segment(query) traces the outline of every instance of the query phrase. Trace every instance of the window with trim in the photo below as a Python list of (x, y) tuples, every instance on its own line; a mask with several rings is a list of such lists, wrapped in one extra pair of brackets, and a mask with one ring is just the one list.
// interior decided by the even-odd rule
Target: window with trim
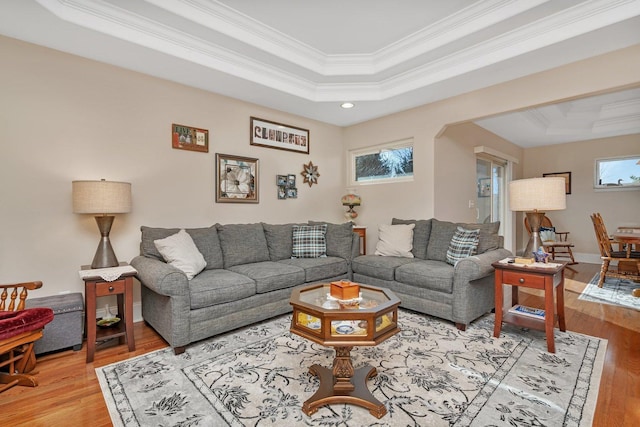
[(381, 145), (354, 150), (350, 150), (350, 185), (381, 183), (405, 181), (413, 180), (413, 139), (409, 139)]
[(636, 156), (632, 156), (609, 158), (595, 159), (595, 188), (600, 189), (630, 188), (640, 188), (640, 155)]

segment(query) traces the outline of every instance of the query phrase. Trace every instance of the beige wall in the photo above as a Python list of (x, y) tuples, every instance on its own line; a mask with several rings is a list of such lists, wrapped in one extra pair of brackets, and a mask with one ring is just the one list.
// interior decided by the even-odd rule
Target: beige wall
[(571, 240), (575, 245), (574, 254), (584, 261), (599, 262), (598, 249), (590, 216), (594, 212), (601, 212), (608, 231), (613, 233), (618, 225), (640, 225), (640, 190), (594, 190), (594, 161), (598, 158), (632, 155), (640, 156), (640, 134), (532, 148), (525, 150), (525, 160), (524, 177), (540, 177), (543, 173), (571, 171), (572, 191), (567, 197), (567, 209), (547, 213), (556, 228), (562, 231), (570, 231)]
[[(99, 233), (93, 216), (72, 214), (70, 181), (80, 179), (102, 179), (132, 182), (133, 212), (117, 216), (110, 236), (118, 259), (128, 262), (139, 252), (140, 225), (183, 227), (206, 226), (219, 223), (304, 221), (308, 219), (342, 221), (343, 208), (339, 201), (344, 189), (342, 135), (341, 128), (280, 112), (48, 49), (0, 37), (0, 50), (6, 60), (0, 68), (0, 133), (1, 137), (0, 174), (0, 283), (42, 279), (45, 287), (34, 294), (41, 296), (67, 291), (84, 291), (77, 273), (80, 265), (90, 264), (99, 240)], [(214, 161), (216, 152), (260, 158), (260, 204), (218, 204), (214, 202)], [(251, 115), (310, 129), (310, 155), (253, 146), (249, 144), (249, 119)], [(172, 122), (208, 129), (210, 133), (209, 154), (172, 149), (170, 137)], [(276, 174), (297, 174), (299, 199), (276, 200)], [(301, 166), (310, 161), (319, 166), (319, 185), (302, 185)]]
[[(475, 158), (468, 153), (462, 158), (460, 154), (461, 146), (445, 144), (436, 148), (436, 141), (440, 132), (447, 126), (503, 113), (629, 87), (640, 85), (640, 44), (632, 47), (455, 97), (370, 121), (346, 128), (344, 132), (345, 150), (360, 148), (409, 137), (414, 137), (414, 182), (363, 186), (357, 190), (364, 198), (359, 223), (368, 227), (368, 250), (374, 250), (377, 239), (377, 225), (389, 222), (392, 217), (410, 218), (429, 218), (437, 215), (440, 208), (440, 197), (436, 205), (437, 189), (445, 188), (454, 195), (462, 189), (447, 182), (451, 177), (448, 169), (475, 171)], [(460, 200), (453, 201), (461, 210), (460, 218), (469, 214), (468, 206), (460, 206)], [(459, 159), (455, 165), (440, 161), (440, 156)], [(462, 191), (469, 192), (468, 183)]]

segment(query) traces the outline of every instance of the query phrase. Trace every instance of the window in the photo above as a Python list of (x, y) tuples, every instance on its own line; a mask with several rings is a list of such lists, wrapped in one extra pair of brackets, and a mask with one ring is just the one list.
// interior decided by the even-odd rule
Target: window
[(604, 188), (609, 189), (634, 187), (635, 188), (640, 188), (640, 155), (638, 156), (633, 156), (612, 158), (596, 159), (595, 164), (595, 188)]
[(406, 181), (413, 180), (413, 140), (411, 139), (386, 144), (378, 146), (355, 150), (350, 151), (350, 185)]

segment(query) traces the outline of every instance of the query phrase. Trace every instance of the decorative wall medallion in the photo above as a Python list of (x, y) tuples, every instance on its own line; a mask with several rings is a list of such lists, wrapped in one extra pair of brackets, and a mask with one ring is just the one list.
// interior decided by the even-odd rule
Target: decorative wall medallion
[(303, 170), (301, 173), (304, 179), (303, 182), (308, 183), (310, 187), (314, 184), (318, 184), (318, 178), (320, 175), (318, 171), (318, 167), (313, 165), (311, 161), (307, 165), (303, 164)]

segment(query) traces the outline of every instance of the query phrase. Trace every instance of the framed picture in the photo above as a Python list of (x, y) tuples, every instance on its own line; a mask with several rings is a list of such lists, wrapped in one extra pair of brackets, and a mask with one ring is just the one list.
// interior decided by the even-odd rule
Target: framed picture
[(297, 188), (293, 188), (289, 187), (285, 190), (287, 190), (287, 198), (297, 198)]
[(489, 197), (491, 194), (491, 178), (482, 178), (478, 180), (478, 192), (477, 196), (480, 197)]
[(295, 188), (296, 186), (296, 175), (294, 174), (288, 174), (287, 177), (287, 187), (291, 188)]
[(565, 180), (565, 194), (571, 194), (571, 172), (561, 172), (557, 173), (543, 173), (543, 177), (563, 177)]
[(259, 175), (259, 160), (255, 158), (250, 158), (224, 154), (216, 153), (216, 202), (221, 203), (258, 203)]
[(250, 117), (250, 144), (252, 145), (292, 151), (300, 153), (309, 154), (310, 143), (309, 130), (283, 124), (262, 119)]
[(172, 124), (172, 148), (203, 152), (209, 152), (208, 130), (196, 128), (178, 124)]
[(277, 175), (276, 178), (276, 185), (279, 186), (286, 186), (287, 184), (287, 175)]
[(287, 187), (285, 186), (278, 186), (277, 189), (277, 198), (280, 199), (286, 199), (287, 197)]

